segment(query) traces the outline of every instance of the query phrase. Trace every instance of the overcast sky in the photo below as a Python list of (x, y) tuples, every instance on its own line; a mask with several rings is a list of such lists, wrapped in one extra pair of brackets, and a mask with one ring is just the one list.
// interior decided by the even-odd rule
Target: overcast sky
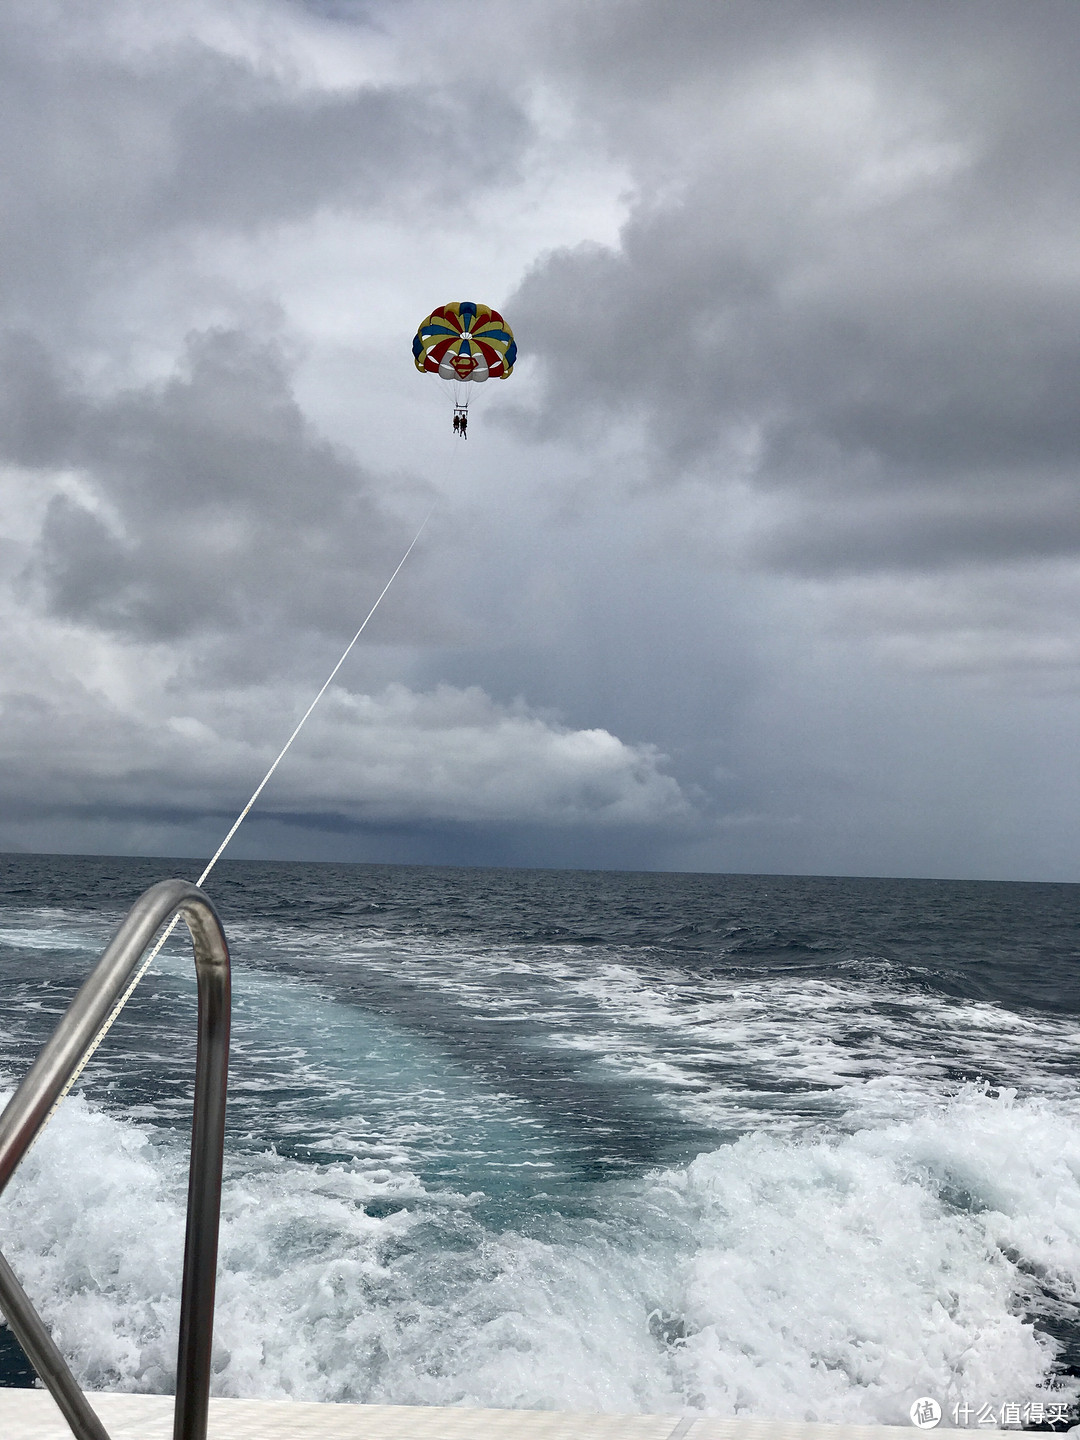
[[(1080, 7), (1075, 0), (278, 0), (12, 0), (0, 13), (0, 849), (206, 856), (214, 849), (384, 584), (433, 502), (432, 518), (380, 610), (229, 853), (253, 857), (1080, 880)], [(430, 309), (459, 298), (496, 305), (515, 329), (521, 356), (512, 379), (476, 388), (468, 440), (454, 440), (444, 387), (412, 368), (411, 335)]]

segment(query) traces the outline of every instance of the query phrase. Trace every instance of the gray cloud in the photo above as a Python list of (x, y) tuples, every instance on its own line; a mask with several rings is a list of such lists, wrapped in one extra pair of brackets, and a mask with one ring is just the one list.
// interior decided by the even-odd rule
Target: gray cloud
[(1080, 508), (1077, 504), (1077, 481), (1070, 475), (1024, 471), (973, 472), (965, 485), (928, 486), (921, 476), (904, 489), (905, 473), (896, 473), (892, 490), (868, 484), (868, 495), (845, 494), (839, 502), (827, 493), (810, 494), (771, 527), (755, 548), (755, 557), (771, 568), (811, 576), (869, 573), (882, 570), (931, 572), (944, 569), (1051, 560), (1080, 553)]
[[(518, 702), (501, 706), (476, 686), (463, 689), (443, 685), (423, 694), (394, 683), (376, 695), (333, 690), (259, 807), (262, 814), (280, 824), (367, 834), (388, 827), (514, 827), (562, 834), (575, 829), (681, 831), (695, 828), (699, 817), (654, 745), (628, 745), (605, 730), (573, 729)], [(208, 834), (225, 829), (277, 752), (278, 699), (270, 696), (263, 715), (238, 736), (232, 711), (220, 711), (221, 729), (189, 714), (170, 714), (164, 704), (137, 716), (86, 689), (50, 697), (10, 691), (4, 699), (0, 754), (3, 759), (1, 845), (29, 821), (85, 817), (193, 827)]]
[[(591, 245), (550, 255), (527, 277), (512, 304), (523, 332), (546, 362), (540, 428), (571, 432), (599, 414), (640, 417), (647, 425), (657, 477), (697, 472), (791, 497), (798, 508), (750, 549), (774, 564), (814, 573), (864, 566), (926, 566), (1076, 552), (1080, 458), (1080, 290), (1073, 262), (1080, 207), (1074, 168), (1063, 164), (1062, 133), (1076, 135), (1080, 116), (1074, 85), (1055, 85), (1078, 48), (1074, 12), (1051, 4), (1029, 32), (1008, 7), (948, 6), (917, 27), (898, 23), (897, 6), (736, 6), (691, 6), (661, 20), (655, 5), (632, 6), (616, 27), (590, 6), (580, 12), (583, 30), (610, 42), (612, 109), (622, 120), (631, 88), (639, 107), (619, 145), (642, 146), (640, 191), (617, 248)], [(688, 134), (684, 155), (672, 144), (680, 117), (697, 109), (699, 130)], [(709, 99), (696, 86), (705, 73), (716, 83)]]
[(374, 566), (380, 575), (403, 543), (403, 531), (385, 519), (373, 498), (371, 481), (351, 457), (318, 437), (290, 390), (287, 365), (278, 347), (231, 331), (191, 336), (182, 373), (166, 382), (94, 401), (65, 385), (33, 342), (16, 337), (7, 347), (0, 379), (10, 423), (3, 428), (10, 458), (23, 465), (75, 471), (82, 482), (52, 498), (28, 572), (53, 613), (135, 638), (154, 640), (283, 620), (298, 628), (340, 627), (342, 614), (355, 610), (358, 581)]
[[(321, 86), (304, 77), (300, 64), (268, 66), (257, 54), (224, 53), (194, 33), (169, 35), (166, 24), (156, 42), (122, 51), (89, 32), (59, 38), (64, 22), (47, 8), (20, 5), (7, 10), (0, 24), (0, 251), (7, 287), (5, 310), (18, 325), (62, 300), (69, 306), (89, 288), (125, 284), (132, 252), (146, 252), (207, 231), (243, 234), (310, 217), (325, 208), (364, 207), (374, 214), (388, 205), (423, 226), (450, 201), (465, 212), (488, 188), (513, 180), (530, 132), (520, 108), (493, 76), (480, 86), (430, 85), (420, 80)], [(117, 20), (111, 5), (101, 15), (104, 32)]]
[[(218, 840), (389, 574), (435, 493), (442, 505), (349, 667), (240, 842), (257, 855), (1068, 877), (1077, 846), (1075, 772), (1080, 327), (1078, 13), (1073, 0), (907, 6), (888, 0), (624, 0), (458, 0), (309, 4), (204, 0), (189, 12), (105, 0), (88, 21), (47, 4), (11, 6), (0, 19), (0, 256), (0, 456), (4, 533), (0, 541), (0, 844), (205, 853)], [(465, 291), (505, 308), (522, 347), (515, 379), (480, 396), (468, 444), (454, 446), (434, 392), (410, 368), (409, 327), (433, 305)]]

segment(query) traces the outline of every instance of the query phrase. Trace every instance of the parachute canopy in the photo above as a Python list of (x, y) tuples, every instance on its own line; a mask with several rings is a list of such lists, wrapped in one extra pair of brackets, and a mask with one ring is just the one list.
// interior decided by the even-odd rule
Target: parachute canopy
[(416, 367), (421, 373), (435, 373), (445, 380), (482, 382), (490, 378), (507, 378), (512, 371), (518, 350), (512, 332), (500, 314), (489, 307), (469, 301), (444, 304), (434, 311), (421, 324), (413, 340), (413, 354)]

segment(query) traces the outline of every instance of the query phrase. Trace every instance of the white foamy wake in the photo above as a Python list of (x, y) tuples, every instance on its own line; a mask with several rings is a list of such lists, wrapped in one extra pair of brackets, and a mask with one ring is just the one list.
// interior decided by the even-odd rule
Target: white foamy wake
[[(225, 1194), (215, 1358), (217, 1393), (318, 1399), (615, 1410), (702, 1408), (716, 1413), (902, 1423), (916, 1394), (933, 1394), (945, 1405), (1076, 1399), (1076, 1385), (1051, 1390), (1054, 1346), (1028, 1317), (1073, 1304), (1080, 1274), (1080, 1129), (1059, 1107), (969, 1085), (950, 1101), (839, 1136), (800, 1140), (758, 1135), (700, 1156), (687, 1167), (608, 1187), (588, 1218), (539, 1217), (533, 1234), (484, 1228), (473, 1197), (427, 1191), (404, 1164), (388, 1161), (318, 1168), (274, 1155), (232, 1157)], [(185, 1162), (173, 1140), (163, 1142), (76, 1099), (68, 1101), (0, 1202), (5, 1250), (87, 1386), (167, 1391), (173, 1380)], [(861, 1096), (871, 1117), (875, 1083)]]
[(916, 1394), (933, 1394), (949, 1411), (956, 1402), (1001, 1404), (1047, 1397), (1053, 1343), (1038, 1336), (1023, 1312), (1028, 1303), (1045, 1313), (1058, 1307), (1042, 1290), (1072, 1301), (1080, 1268), (1080, 1138), (1075, 1127), (1039, 1106), (970, 1087), (948, 1106), (926, 1112), (913, 1122), (857, 1132), (845, 1139), (791, 1144), (773, 1137), (747, 1138), (659, 1179), (651, 1198), (669, 1220), (682, 1217), (688, 1237), (668, 1303), (683, 1315), (686, 1337), (675, 1353), (684, 1395), (711, 1410), (837, 1421), (903, 1422)]

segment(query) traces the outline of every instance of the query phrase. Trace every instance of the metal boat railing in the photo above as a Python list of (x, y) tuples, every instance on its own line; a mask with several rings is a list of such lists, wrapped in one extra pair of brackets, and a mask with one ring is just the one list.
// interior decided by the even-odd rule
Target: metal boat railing
[[(173, 1440), (205, 1440), (208, 1415), (230, 1025), (230, 973), (228, 948), (220, 920), (204, 892), (186, 881), (169, 879), (150, 888), (138, 899), (0, 1117), (0, 1194), (49, 1117), (121, 1000), (157, 930), (179, 912), (186, 922), (193, 943), (198, 993), (198, 1036)], [(7, 1261), (0, 1254), (0, 1310), (79, 1440), (108, 1440), (108, 1436)]]

